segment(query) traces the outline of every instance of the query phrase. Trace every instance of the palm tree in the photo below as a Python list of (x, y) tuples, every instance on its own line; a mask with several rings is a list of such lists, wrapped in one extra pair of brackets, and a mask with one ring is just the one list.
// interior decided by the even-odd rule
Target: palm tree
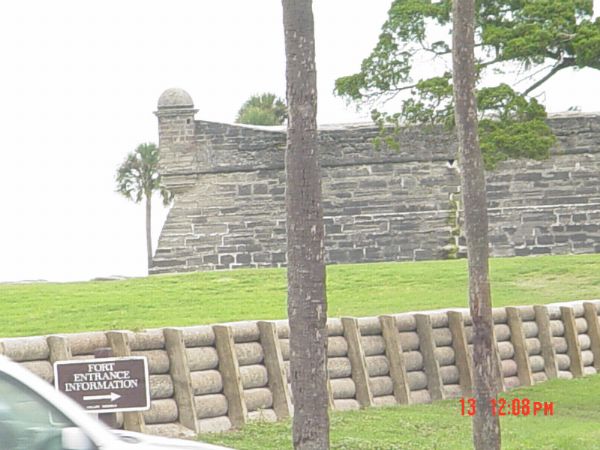
[(136, 203), (140, 203), (144, 198), (146, 209), (146, 240), (148, 269), (150, 269), (152, 264), (151, 217), (151, 202), (152, 196), (155, 191), (159, 191), (165, 206), (169, 204), (173, 197), (172, 193), (162, 184), (161, 177), (158, 171), (159, 151), (157, 146), (153, 143), (145, 143), (139, 145), (134, 152), (129, 153), (124, 161), (118, 169), (116, 174), (117, 192)]
[(282, 125), (287, 117), (287, 109), (284, 100), (271, 93), (263, 93), (263, 94), (251, 96), (242, 106), (239, 111), (235, 122), (238, 123), (256, 125)]

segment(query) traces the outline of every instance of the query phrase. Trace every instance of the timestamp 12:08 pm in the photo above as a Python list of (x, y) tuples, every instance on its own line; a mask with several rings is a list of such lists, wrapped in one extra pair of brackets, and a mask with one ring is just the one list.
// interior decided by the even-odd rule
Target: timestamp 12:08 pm
[[(554, 416), (554, 402), (546, 402), (532, 401), (527, 398), (517, 398), (511, 399), (500, 398), (496, 399), (491, 399), (491, 408), (493, 416)], [(475, 398), (463, 398), (460, 399), (461, 413), (462, 416), (474, 416), (476, 413), (477, 403)]]

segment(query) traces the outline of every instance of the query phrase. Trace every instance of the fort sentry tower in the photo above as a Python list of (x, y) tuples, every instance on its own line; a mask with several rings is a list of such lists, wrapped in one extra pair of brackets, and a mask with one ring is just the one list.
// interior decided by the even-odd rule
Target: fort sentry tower
[[(221, 269), (239, 267), (268, 267), (285, 265), (285, 177), (284, 168), (285, 130), (280, 127), (252, 127), (195, 120), (196, 109), (189, 94), (181, 89), (169, 89), (160, 96), (157, 111), (162, 174), (166, 185), (175, 192), (174, 202), (161, 234), (151, 273)], [(401, 151), (375, 150), (372, 141), (379, 131), (372, 123), (321, 127), (319, 134), (321, 156), (327, 259), (331, 263), (433, 259), (452, 257), (460, 247), (460, 228), (459, 179), (455, 163), (456, 145), (453, 135), (438, 129), (406, 128), (399, 137)], [(513, 161), (501, 164), (487, 176), (492, 254), (498, 256), (600, 252), (600, 115), (579, 115), (553, 116), (549, 121), (559, 140), (550, 159), (543, 161)]]

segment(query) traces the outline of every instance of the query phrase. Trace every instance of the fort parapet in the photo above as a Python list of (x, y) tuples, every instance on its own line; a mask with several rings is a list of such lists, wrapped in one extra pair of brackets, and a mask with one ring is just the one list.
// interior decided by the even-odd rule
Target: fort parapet
[[(256, 127), (218, 123), (195, 119), (196, 110), (190, 95), (180, 89), (168, 89), (159, 98), (157, 111), (162, 174), (167, 186), (175, 192), (174, 203), (162, 230), (151, 273), (179, 272), (247, 267), (277, 267), (286, 265), (284, 152), (286, 137), (284, 127)], [(460, 180), (456, 162), (457, 144), (453, 135), (438, 128), (407, 128), (399, 134), (400, 150), (377, 150), (372, 143), (379, 130), (372, 124), (322, 126), (319, 132), (326, 239), (327, 263), (347, 263), (439, 259), (464, 255), (464, 241), (461, 230)], [(487, 176), (489, 209), (491, 255), (512, 256), (544, 254), (590, 253), (600, 251), (600, 114), (565, 114), (550, 117), (548, 121), (558, 139), (549, 159), (542, 161), (524, 160), (503, 162)]]

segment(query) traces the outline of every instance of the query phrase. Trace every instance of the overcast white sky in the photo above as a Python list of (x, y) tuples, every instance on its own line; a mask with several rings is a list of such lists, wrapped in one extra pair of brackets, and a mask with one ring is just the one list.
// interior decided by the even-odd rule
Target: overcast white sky
[[(21, 0), (0, 2), (0, 143), (0, 191), (2, 195), (0, 225), (0, 281), (43, 279), (54, 281), (81, 280), (110, 275), (141, 276), (145, 274), (144, 212), (142, 205), (134, 205), (114, 193), (114, 173), (124, 156), (142, 142), (157, 141), (156, 102), (162, 91), (173, 86), (185, 88), (192, 96), (199, 111), (197, 119), (232, 122), (241, 104), (252, 94), (269, 91), (285, 96), (285, 64), (280, 0), (228, 0), (210, 1), (188, 0), (53, 0)], [(314, 0), (319, 100), (319, 123), (368, 121), (368, 113), (360, 114), (332, 94), (334, 79), (355, 72), (374, 45), (391, 0)], [(600, 71), (563, 72), (544, 87), (544, 99), (550, 111), (562, 111), (574, 105), (585, 111), (600, 111)], [(153, 225), (155, 243), (167, 212), (157, 203)]]

